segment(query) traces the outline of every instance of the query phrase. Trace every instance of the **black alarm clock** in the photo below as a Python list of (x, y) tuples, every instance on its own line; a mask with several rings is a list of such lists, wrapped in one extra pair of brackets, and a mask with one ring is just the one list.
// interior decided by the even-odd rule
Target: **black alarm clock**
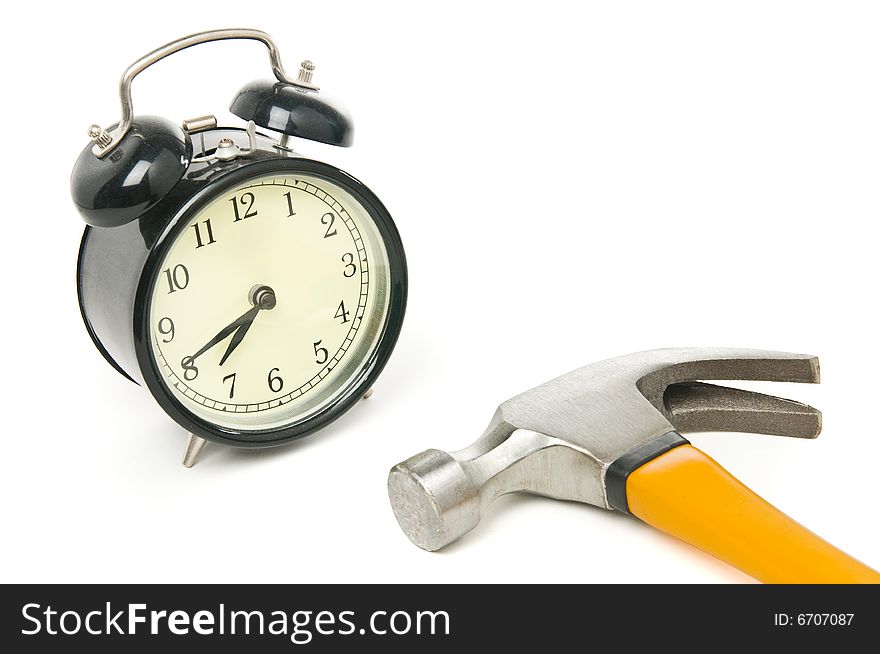
[[(77, 290), (83, 320), (96, 347), (122, 376), (147, 387), (164, 411), (190, 434), (183, 465), (191, 466), (207, 440), (238, 447), (271, 447), (305, 436), (327, 425), (367, 395), (390, 356), (401, 329), (407, 297), (407, 270), (402, 243), (392, 218), (376, 195), (354, 177), (331, 165), (303, 157), (293, 151), (291, 136), (339, 146), (351, 146), (354, 128), (347, 112), (321, 95), (312, 80), (314, 64), (304, 61), (295, 80), (286, 74), (272, 38), (257, 30), (229, 29), (196, 34), (165, 45), (130, 65), (119, 84), (123, 118), (111, 128), (90, 127), (91, 142), (74, 165), (70, 187), (74, 202), (87, 224), (78, 257)], [(213, 115), (176, 123), (156, 116), (133, 116), (130, 84), (141, 71), (169, 55), (197, 44), (226, 39), (254, 39), (268, 47), (275, 80), (258, 80), (245, 85), (234, 97), (229, 110), (245, 122), (245, 127), (219, 127)]]

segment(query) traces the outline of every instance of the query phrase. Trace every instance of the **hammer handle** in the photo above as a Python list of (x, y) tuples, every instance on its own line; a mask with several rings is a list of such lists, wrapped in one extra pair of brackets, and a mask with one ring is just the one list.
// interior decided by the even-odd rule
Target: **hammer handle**
[(880, 574), (833, 546), (778, 510), (745, 486), (707, 455), (690, 445), (681, 445), (659, 456), (633, 471), (626, 481), (626, 491), (630, 512), (645, 522), (706, 552), (765, 583), (880, 583)]

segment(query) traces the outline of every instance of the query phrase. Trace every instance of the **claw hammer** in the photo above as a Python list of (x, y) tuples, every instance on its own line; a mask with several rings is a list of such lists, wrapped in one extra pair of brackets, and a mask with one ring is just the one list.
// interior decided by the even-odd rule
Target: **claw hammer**
[(727, 348), (676, 348), (640, 352), (589, 365), (550, 381), (501, 404), (480, 440), (453, 454), (431, 448), (393, 467), (388, 478), (389, 499), (399, 524), (413, 543), (426, 550), (438, 550), (475, 527), (484, 508), (501, 494), (524, 491), (559, 499), (577, 501), (629, 514), (720, 559), (765, 583), (880, 583), (880, 575), (811, 532), (766, 502), (680, 435), (685, 431), (736, 431), (815, 439), (821, 429), (821, 413), (813, 407), (768, 395), (703, 383), (707, 380), (746, 380), (819, 383), (819, 359), (807, 355)]

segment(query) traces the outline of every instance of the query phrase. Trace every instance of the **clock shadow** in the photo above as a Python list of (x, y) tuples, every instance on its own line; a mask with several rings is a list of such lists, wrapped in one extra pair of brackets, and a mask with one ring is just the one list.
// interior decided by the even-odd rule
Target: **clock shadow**
[(351, 436), (351, 424), (358, 419), (363, 420), (364, 416), (359, 414), (368, 409), (360, 405), (371, 402), (371, 400), (362, 400), (330, 424), (313, 433), (278, 446), (262, 448), (241, 448), (215, 443), (209, 441), (200, 455), (196, 466), (209, 462), (215, 461), (224, 466), (233, 465), (249, 465), (261, 460), (280, 458), (300, 454), (328, 440), (340, 437), (343, 433), (348, 432)]

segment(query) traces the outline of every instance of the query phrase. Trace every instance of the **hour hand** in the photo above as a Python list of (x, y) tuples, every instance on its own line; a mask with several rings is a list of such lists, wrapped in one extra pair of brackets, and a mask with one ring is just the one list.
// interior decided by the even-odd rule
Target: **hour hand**
[[(230, 324), (225, 327), (204, 346), (191, 356), (191, 360), (194, 360), (229, 336), (232, 332), (245, 328), (250, 326), (261, 308), (256, 305)], [(224, 360), (228, 353), (224, 356)]]
[(253, 323), (253, 318), (251, 321), (241, 324), (236, 331), (219, 363), (222, 367), (224, 363), (241, 342)]

